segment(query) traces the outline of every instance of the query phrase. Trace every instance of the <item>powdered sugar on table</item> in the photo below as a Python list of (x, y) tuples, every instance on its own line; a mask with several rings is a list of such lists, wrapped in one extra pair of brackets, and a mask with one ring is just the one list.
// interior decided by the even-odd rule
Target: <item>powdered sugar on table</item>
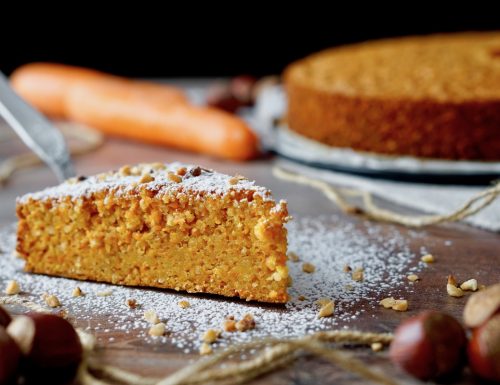
[[(247, 341), (261, 337), (296, 337), (319, 330), (343, 327), (356, 328), (356, 319), (377, 306), (381, 298), (392, 296), (399, 298), (413, 289), (415, 284), (408, 282), (406, 275), (417, 272), (424, 267), (419, 260), (421, 253), (429, 250), (420, 250), (411, 243), (424, 235), (420, 232), (406, 231), (403, 235), (397, 227), (385, 226), (363, 221), (346, 221), (345, 217), (327, 216), (315, 218), (297, 218), (289, 224), (289, 249), (300, 257), (298, 262), (289, 261), (290, 272), (293, 282), (289, 290), (292, 299), (284, 307), (253, 303), (207, 295), (195, 295), (166, 290), (126, 287), (31, 274), (23, 272), (23, 261), (14, 256), (15, 226), (2, 229), (0, 233), (0, 282), (4, 288), (8, 280), (14, 279), (19, 282), (22, 292), (18, 297), (44, 305), (41, 294), (48, 293), (57, 295), (65, 309), (78, 325), (97, 335), (102, 344), (112, 344), (117, 333), (130, 334), (131, 338), (142, 338), (152, 344), (162, 343), (172, 345), (186, 352), (199, 349), (200, 335), (209, 328), (220, 329), (226, 316), (231, 315), (238, 319), (248, 312), (254, 315), (257, 325), (254, 330), (244, 332), (224, 333), (214, 348), (239, 341)], [(146, 334), (150, 326), (142, 316), (147, 309), (154, 309), (162, 321), (166, 323), (168, 333), (163, 337), (151, 337)], [(331, 318), (317, 318), (318, 306), (315, 302), (324, 296), (335, 301), (335, 313)], [(364, 281), (355, 282), (350, 273), (343, 270), (346, 264), (353, 269), (364, 268)], [(314, 273), (305, 273), (302, 269), (303, 262), (309, 262), (316, 268)], [(78, 285), (85, 294), (81, 297), (72, 297), (72, 291)], [(135, 309), (130, 309), (125, 302), (134, 298), (139, 306)], [(180, 300), (187, 300), (191, 306), (184, 309), (179, 306)], [(111, 295), (101, 296), (103, 291)]]

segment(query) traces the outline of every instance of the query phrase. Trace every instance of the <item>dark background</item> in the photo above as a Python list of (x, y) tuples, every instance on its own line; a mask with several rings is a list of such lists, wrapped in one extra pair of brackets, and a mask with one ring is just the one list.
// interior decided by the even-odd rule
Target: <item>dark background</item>
[[(368, 10), (361, 3), (358, 10), (336, 10), (334, 2), (325, 8), (298, 6), (270, 11), (264, 6), (243, 4), (228, 15), (216, 10), (199, 9), (197, 3), (192, 3), (190, 12), (186, 14), (186, 9), (165, 11), (150, 9), (126, 20), (113, 13), (97, 17), (88, 17), (77, 9), (72, 12), (72, 17), (36, 18), (27, 24), (20, 24), (18, 19), (8, 26), (2, 23), (2, 46), (0, 58), (0, 69), (8, 74), (20, 64), (35, 61), (51, 61), (90, 67), (122, 75), (137, 77), (187, 77), (230, 76), (244, 73), (259, 75), (280, 73), (287, 64), (308, 54), (330, 46), (384, 37), (468, 30), (500, 30), (500, 17), (498, 11), (475, 5), (481, 12), (466, 10), (459, 12), (447, 10), (439, 12), (432, 7), (422, 5), (416, 9), (409, 7), (398, 14)], [(28, 27), (29, 33), (16, 33), (21, 29), (26, 32)]]

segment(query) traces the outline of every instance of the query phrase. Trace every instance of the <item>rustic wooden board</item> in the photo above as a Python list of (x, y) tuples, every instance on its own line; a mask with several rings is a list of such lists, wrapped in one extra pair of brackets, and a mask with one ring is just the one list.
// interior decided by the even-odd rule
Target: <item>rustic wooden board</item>
[[(500, 281), (500, 235), (457, 224), (431, 227), (425, 230), (420, 237), (412, 238), (412, 248), (417, 249), (430, 246), (438, 262), (419, 273), (422, 280), (417, 284), (415, 292), (404, 296), (410, 301), (410, 310), (405, 313), (398, 313), (377, 307), (356, 319), (350, 327), (361, 330), (385, 331), (392, 330), (402, 320), (424, 309), (441, 309), (460, 318), (466, 297), (459, 299), (449, 297), (445, 290), (446, 275), (453, 273), (460, 280), (476, 277), (482, 283), (487, 285)], [(157, 147), (116, 140), (108, 140), (104, 147), (92, 154), (81, 157), (76, 161), (79, 174), (90, 174), (115, 168), (123, 164), (141, 162), (178, 160), (212, 167), (223, 172), (243, 174), (272, 189), (276, 197), (287, 199), (292, 213), (295, 217), (338, 213), (341, 221), (358, 223), (361, 219), (343, 215), (325, 198), (318, 192), (306, 187), (283, 182), (272, 177), (270, 167), (275, 160), (270, 158), (247, 163), (225, 162)], [(163, 376), (176, 370), (199, 356), (180, 352), (168, 344), (151, 344), (138, 337), (134, 332), (127, 334), (122, 331), (112, 330), (108, 332), (98, 332), (99, 342), (95, 359), (150, 376)], [(291, 366), (253, 381), (257, 384), (356, 384), (365, 382), (354, 375), (345, 372), (322, 360), (314, 358), (303, 358)], [(16, 196), (55, 183), (55, 179), (46, 168), (39, 168), (17, 173), (8, 184), (0, 188), (0, 226), (12, 223), (15, 219), (14, 208)], [(385, 352), (375, 354), (367, 349), (356, 349), (352, 352), (368, 363), (377, 366), (404, 383), (415, 383), (414, 381), (391, 366)], [(472, 384), (477, 382), (466, 373), (458, 384)], [(106, 317), (96, 318), (92, 322), (106, 324)], [(89, 321), (75, 319), (77, 325), (87, 326)], [(109, 343), (110, 332), (116, 339)], [(444, 244), (448, 240), (452, 241), (451, 247)], [(405, 234), (406, 229), (400, 229)]]

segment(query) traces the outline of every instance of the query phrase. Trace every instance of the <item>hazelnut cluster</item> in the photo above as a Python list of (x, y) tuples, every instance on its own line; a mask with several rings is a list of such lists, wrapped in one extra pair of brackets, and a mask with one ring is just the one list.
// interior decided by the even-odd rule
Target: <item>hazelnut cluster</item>
[(392, 362), (415, 377), (425, 381), (435, 379), (440, 380), (452, 378), (460, 373), (467, 362), (472, 372), (482, 379), (500, 382), (500, 283), (471, 295), (464, 309), (464, 325), (472, 330), (468, 339), (466, 331), (458, 321), (449, 315), (436, 311), (425, 311), (418, 315), (403, 321), (397, 329), (390, 350), (390, 355)]
[(24, 383), (40, 383), (61, 384), (70, 383), (74, 378), (82, 359), (83, 351), (79, 337), (72, 325), (64, 319), (53, 314), (33, 313), (12, 317), (0, 306), (0, 385), (7, 384), (12, 384), (22, 378)]

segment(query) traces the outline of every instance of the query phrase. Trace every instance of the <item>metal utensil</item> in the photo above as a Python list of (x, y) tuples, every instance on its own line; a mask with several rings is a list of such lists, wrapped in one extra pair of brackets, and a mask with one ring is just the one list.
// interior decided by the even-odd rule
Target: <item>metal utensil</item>
[(53, 126), (50, 122), (28, 104), (11, 89), (8, 80), (2, 72), (0, 72), (0, 114), (13, 129), (27, 146), (31, 149), (50, 167), (57, 177), (60, 182), (75, 175), (68, 150), (63, 136), (57, 128)]

